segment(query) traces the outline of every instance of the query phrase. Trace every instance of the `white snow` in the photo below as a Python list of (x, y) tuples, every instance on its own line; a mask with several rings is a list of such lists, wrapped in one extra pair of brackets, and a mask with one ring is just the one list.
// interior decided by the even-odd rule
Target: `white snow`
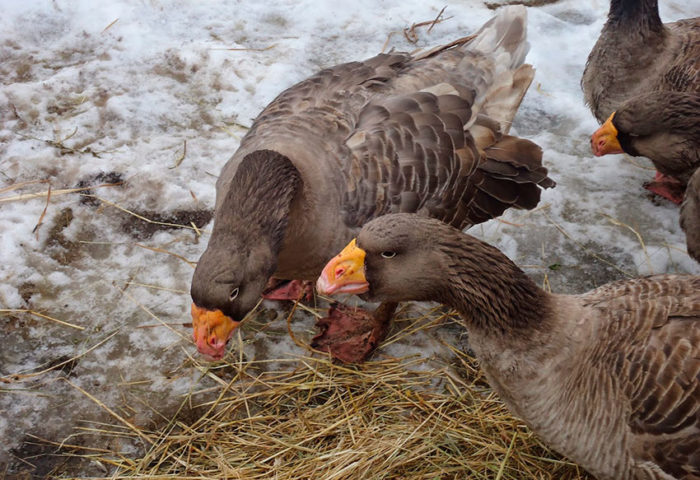
[[(439, 0), (326, 2), (308, 0), (188, 2), (182, 1), (1, 0), (0, 37), (0, 310), (1, 333), (0, 376), (30, 372), (83, 353), (104, 340), (102, 344), (79, 359), (72, 372), (58, 370), (5, 384), (0, 392), (0, 462), (20, 466), (13, 458), (29, 434), (60, 440), (74, 433), (74, 427), (105, 419), (103, 411), (69, 384), (54, 379), (66, 376), (114, 409), (129, 405), (147, 420), (149, 413), (136, 396), (166, 412), (179, 404), (181, 395), (208, 385), (184, 353), (196, 354), (188, 327), (191, 266), (207, 245), (206, 230), (201, 238), (191, 229), (159, 229), (113, 206), (59, 190), (122, 181), (122, 186), (96, 188), (89, 193), (150, 219), (189, 224), (190, 217), (173, 220), (175, 211), (205, 212), (213, 207), (215, 178), (260, 110), (285, 88), (327, 66), (373, 56), (384, 47), (407, 51), (444, 43), (474, 31), (495, 13), (478, 0), (444, 2)], [(649, 161), (621, 156), (594, 158), (589, 150), (589, 136), (598, 126), (583, 101), (579, 83), (585, 61), (607, 15), (607, 0), (563, 0), (540, 7), (529, 7), (530, 62), (538, 71), (512, 130), (544, 147), (544, 162), (559, 185), (545, 193), (536, 212), (508, 212), (503, 219), (472, 228), (472, 233), (494, 243), (536, 278), (560, 292), (581, 292), (611, 280), (650, 273), (675, 272), (700, 273), (700, 267), (687, 256), (676, 205), (650, 201), (640, 185), (653, 176)], [(248, 358), (276, 358), (303, 353), (287, 335), (283, 314), (278, 314), (269, 334), (242, 331), (240, 339)], [(391, 356), (419, 353), (427, 357), (442, 355), (439, 341), (418, 333), (385, 347)], [(700, 0), (661, 0), (661, 16), (666, 21), (700, 15)], [(419, 43), (410, 45), (401, 31), (417, 22), (434, 19), (444, 5), (447, 20), (431, 28), (417, 28)], [(294, 331), (308, 340), (313, 332), (313, 321), (298, 313)], [(83, 331), (35, 315), (13, 311), (28, 309), (82, 327)], [(20, 194), (46, 192), (50, 184), (53, 193), (47, 208), (46, 197), (11, 199)], [(46, 206), (42, 225), (35, 229)]]

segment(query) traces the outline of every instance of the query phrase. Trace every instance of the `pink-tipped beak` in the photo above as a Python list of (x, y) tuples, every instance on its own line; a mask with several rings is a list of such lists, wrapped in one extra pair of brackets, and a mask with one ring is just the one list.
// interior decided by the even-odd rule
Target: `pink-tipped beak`
[(368, 292), (369, 286), (364, 274), (364, 267), (365, 251), (358, 247), (354, 238), (339, 254), (328, 262), (317, 281), (317, 289), (320, 294), (330, 295), (339, 293), (354, 294), (358, 294)]
[(197, 306), (193, 303), (191, 308), (193, 321), (193, 336), (199, 352), (208, 360), (213, 361), (220, 360), (224, 356), (227, 343), (236, 328), (240, 323), (223, 314), (220, 310), (211, 311)]
[(617, 128), (613, 125), (613, 118), (616, 112), (613, 112), (603, 125), (591, 136), (591, 147), (595, 156), (602, 156), (608, 154), (624, 153), (617, 136), (618, 132)]

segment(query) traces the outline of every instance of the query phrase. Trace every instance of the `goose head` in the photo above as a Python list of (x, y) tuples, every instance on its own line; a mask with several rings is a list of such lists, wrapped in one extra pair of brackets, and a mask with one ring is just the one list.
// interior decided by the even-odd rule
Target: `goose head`
[(441, 252), (439, 239), (444, 238), (443, 233), (452, 234), (451, 230), (457, 230), (437, 220), (409, 214), (394, 214), (380, 217), (365, 225), (356, 239), (352, 240), (340, 253), (328, 262), (317, 282), (317, 290), (324, 295), (343, 293), (360, 295), (364, 300), (378, 301), (436, 300), (443, 286), (448, 280), (444, 263), (447, 257)]
[(591, 147), (595, 156), (602, 156), (608, 154), (612, 154), (625, 153), (618, 138), (619, 131), (615, 124), (614, 120), (616, 112), (613, 112), (604, 123), (591, 137)]
[(269, 277), (275, 270), (275, 257), (268, 243), (263, 241), (244, 247), (236, 247), (235, 243), (224, 248), (217, 247), (215, 240), (209, 246), (198, 262), (193, 278), (191, 290), (192, 304), (193, 337), (199, 352), (211, 360), (220, 360), (224, 355), (227, 343), (242, 320), (257, 304)]

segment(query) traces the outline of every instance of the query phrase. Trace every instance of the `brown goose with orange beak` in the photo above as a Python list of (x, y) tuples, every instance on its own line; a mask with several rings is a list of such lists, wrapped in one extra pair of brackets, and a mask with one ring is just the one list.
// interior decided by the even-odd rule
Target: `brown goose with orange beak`
[[(527, 50), (525, 7), (506, 7), (472, 36), (418, 54), (392, 53), (328, 68), (283, 92), (261, 112), (218, 178), (213, 231), (207, 248), (199, 260), (191, 284), (194, 338), (200, 352), (217, 360), (222, 357), (233, 330), (258, 303), (270, 277), (314, 281), (327, 261), (371, 219), (392, 212), (419, 212), (464, 229), (500, 215), (509, 207), (533, 209), (539, 201), (541, 189), (555, 186), (542, 165), (542, 150), (532, 142), (506, 134), (535, 73), (531, 66), (523, 63)], [(334, 317), (345, 315), (344, 328), (323, 329), (315, 345), (346, 361), (362, 361), (385, 335), (393, 307), (387, 303), (376, 314), (354, 318), (334, 309)]]
[(328, 263), (316, 285), (320, 293), (361, 293), (368, 301), (436, 301), (457, 309), (468, 332), (471, 346), (493, 389), (512, 412), (524, 420), (550, 447), (573, 460), (601, 480), (697, 480), (700, 476), (700, 275), (659, 275), (611, 283), (577, 296), (546, 293), (499, 250), (444, 223), (412, 214), (391, 214), (366, 223), (354, 242)]
[(700, 87), (700, 18), (691, 18), (665, 24), (660, 19), (657, 0), (611, 0), (608, 19), (596, 44), (589, 55), (581, 82), (586, 102), (595, 116), (604, 125), (592, 136), (591, 145), (596, 156), (624, 152), (631, 155), (648, 157), (658, 169), (656, 179), (644, 186), (649, 190), (676, 203), (681, 203), (685, 186), (698, 165), (698, 98)]
[(650, 159), (658, 171), (657, 180), (646, 186), (650, 190), (660, 194), (678, 204), (682, 202), (685, 188), (694, 172), (700, 167), (700, 93), (655, 92), (647, 95), (631, 99), (623, 103), (592, 136), (591, 145), (595, 155), (600, 156), (608, 154), (625, 153), (634, 156), (643, 156)]
[(623, 103), (591, 137), (591, 146), (596, 156), (619, 153), (646, 157), (651, 160), (658, 171), (655, 180), (646, 184), (646, 188), (678, 204), (684, 203), (680, 216), (680, 223), (686, 233), (688, 254), (700, 263), (700, 250), (697, 246), (700, 234), (694, 226), (700, 223), (700, 211), (692, 207), (700, 193), (700, 180), (690, 180), (700, 169), (700, 94), (672, 92), (655, 92), (644, 96), (631, 99)]

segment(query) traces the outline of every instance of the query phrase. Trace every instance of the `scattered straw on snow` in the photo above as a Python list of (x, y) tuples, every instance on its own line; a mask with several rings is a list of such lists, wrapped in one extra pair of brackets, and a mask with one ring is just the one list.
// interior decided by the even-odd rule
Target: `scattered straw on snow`
[[(319, 355), (246, 362), (242, 355), (232, 362), (196, 367), (219, 384), (214, 398), (210, 387), (206, 392), (191, 392), (182, 400), (182, 407), (192, 407), (202, 415), (189, 421), (173, 416), (159, 430), (142, 429), (77, 385), (73, 386), (108, 412), (115, 421), (113, 425), (94, 425), (83, 433), (132, 439), (144, 445), (145, 454), (135, 458), (132, 452), (116, 452), (71, 444), (70, 438), (59, 445), (61, 454), (83, 457), (116, 470), (103, 479), (151, 478), (208, 479), (423, 479), (471, 478), (476, 479), (589, 479), (577, 466), (565, 461), (544, 447), (522, 422), (510, 415), (486, 384), (474, 360), (450, 344), (454, 365), (442, 364), (426, 369), (426, 359), (416, 356), (383, 359), (355, 366), (341, 365)], [(410, 319), (419, 328), (432, 328), (451, 315), (437, 307), (421, 317)], [(215, 399), (198, 403), (204, 393)], [(280, 365), (276, 370), (266, 370), (271, 364)], [(149, 406), (157, 414), (158, 406)]]

